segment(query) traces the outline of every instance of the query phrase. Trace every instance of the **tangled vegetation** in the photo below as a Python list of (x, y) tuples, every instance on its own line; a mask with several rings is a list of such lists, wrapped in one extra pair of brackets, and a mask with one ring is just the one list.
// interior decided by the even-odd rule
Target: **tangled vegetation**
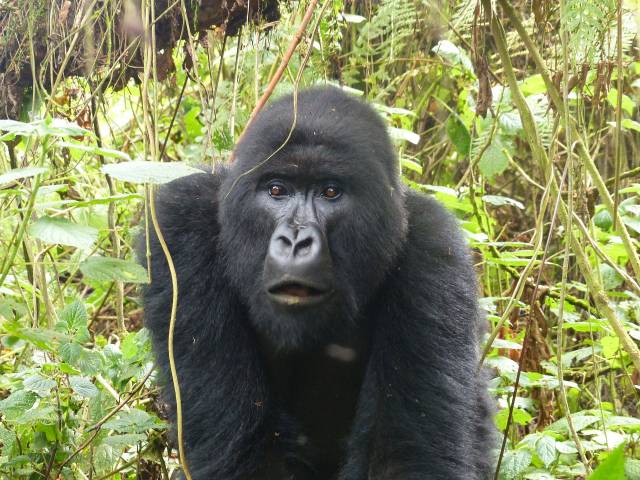
[[(637, 0), (574, 0), (521, 2), (506, 0), (381, 0), (377, 2), (321, 1), (274, 94), (328, 81), (369, 99), (385, 119), (396, 143), (406, 185), (435, 196), (458, 217), (475, 253), (489, 332), (483, 347), (483, 363), (492, 373), (491, 389), (498, 401), (495, 422), (504, 439), (495, 452), (498, 479), (640, 479), (640, 5)], [(136, 39), (140, 58), (107, 57), (98, 62), (87, 62), (88, 47), (79, 48), (76, 33), (87, 29), (104, 35), (105, 45), (129, 38), (91, 8), (120, 12), (130, 1), (79, 2), (87, 9), (44, 43), (46, 61), (38, 62), (32, 52), (39, 20), (57, 26), (70, 1), (20, 1), (0, 3), (1, 88), (16, 64), (28, 67), (37, 81), (4, 90), (11, 107), (0, 125), (0, 479), (168, 479), (178, 465), (177, 452), (168, 435), (163, 405), (159, 402), (148, 333), (143, 327), (138, 286), (148, 281), (145, 260), (132, 258), (136, 229), (151, 228), (148, 200), (156, 185), (193, 171), (194, 166), (228, 160), (234, 145), (289, 46), (308, 4), (304, 2), (281, 2), (279, 21), (252, 22), (226, 36), (223, 26), (206, 31), (185, 27), (173, 50), (156, 49), (156, 26), (161, 18), (194, 18), (198, 2), (138, 2)], [(71, 76), (54, 77), (52, 65), (84, 65)], [(116, 80), (113, 72), (129, 72)]]

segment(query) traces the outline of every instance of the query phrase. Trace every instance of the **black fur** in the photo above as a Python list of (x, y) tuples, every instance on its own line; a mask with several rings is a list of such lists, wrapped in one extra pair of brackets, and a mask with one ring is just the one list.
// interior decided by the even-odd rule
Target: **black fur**
[[(336, 89), (322, 88), (299, 93), (296, 126), (286, 146), (270, 157), (286, 139), (292, 124), (293, 99), (287, 96), (263, 110), (235, 150), (236, 160), (230, 167), (177, 180), (161, 189), (156, 199), (161, 227), (175, 262), (179, 284), (179, 304), (174, 343), (182, 396), (187, 462), (194, 479), (235, 480), (261, 479), (370, 480), (473, 480), (490, 478), (492, 429), (484, 380), (477, 374), (479, 323), (475, 277), (467, 250), (455, 221), (432, 199), (407, 190), (400, 183), (397, 161), (382, 121), (370, 107)], [(335, 300), (311, 310), (282, 314), (269, 303), (264, 292), (263, 263), (276, 222), (268, 197), (263, 197), (263, 179), (286, 172), (305, 182), (328, 177), (340, 179), (345, 189), (345, 200), (326, 215), (318, 214), (333, 261)], [(161, 375), (169, 380), (167, 341), (171, 294), (168, 268), (156, 237), (152, 238), (151, 284), (144, 291), (146, 325), (151, 331)], [(173, 390), (167, 381), (165, 396), (174, 410)]]

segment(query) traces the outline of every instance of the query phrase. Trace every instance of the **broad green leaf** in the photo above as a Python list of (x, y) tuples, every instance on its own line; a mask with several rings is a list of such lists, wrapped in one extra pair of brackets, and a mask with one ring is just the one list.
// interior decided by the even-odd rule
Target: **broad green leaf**
[(19, 168), (10, 170), (0, 175), (0, 184), (4, 184), (12, 182), (19, 179), (27, 178), (42, 174), (48, 171), (48, 169), (44, 167), (27, 167), (25, 168)]
[(500, 471), (501, 478), (508, 480), (516, 480), (520, 475), (531, 463), (532, 455), (528, 450), (513, 450), (511, 451), (507, 451), (504, 456)]
[(5, 399), (0, 402), (0, 412), (2, 412), (4, 418), (9, 421), (15, 421), (34, 405), (38, 397), (34, 392), (22, 390), (15, 391)]
[(95, 375), (100, 369), (102, 365), (102, 356), (96, 351), (87, 349), (76, 343), (63, 343), (58, 350), (58, 352), (62, 359), (74, 367), (78, 368), (84, 375)]
[(446, 131), (451, 141), (460, 155), (465, 156), (469, 154), (471, 143), (471, 136), (465, 124), (454, 114), (450, 114), (446, 123)]
[(640, 132), (640, 122), (635, 121), (631, 119), (626, 118), (621, 121), (621, 124), (622, 128), (629, 130), (634, 130)]
[(90, 337), (87, 328), (88, 316), (84, 305), (79, 299), (65, 306), (58, 316), (60, 320), (56, 325), (56, 330), (65, 332), (74, 338), (78, 342), (83, 342), (88, 341)]
[[(526, 411), (522, 409), (518, 408), (514, 408), (512, 416), (512, 424), (515, 424), (523, 426), (529, 424), (534, 418)], [(495, 416), (495, 422), (498, 429), (502, 431), (506, 428), (509, 415), (509, 408), (506, 408), (499, 411)]]
[(549, 467), (555, 460), (557, 455), (557, 451), (555, 446), (556, 440), (548, 435), (542, 435), (539, 440), (536, 444), (536, 453), (540, 459), (544, 463), (545, 467)]
[(40, 218), (29, 227), (29, 233), (33, 236), (46, 243), (66, 245), (87, 250), (91, 248), (95, 242), (99, 233), (97, 229), (87, 226), (75, 224), (63, 218), (45, 216)]
[(147, 439), (147, 436), (143, 434), (132, 433), (130, 434), (117, 434), (109, 436), (103, 439), (102, 443), (110, 446), (115, 449), (123, 449), (130, 446), (134, 445)]
[[(630, 116), (632, 116), (635, 105), (633, 101), (630, 97), (623, 93), (622, 98), (622, 110)], [(612, 107), (616, 108), (617, 104), (617, 100), (618, 92), (616, 88), (611, 88), (607, 96), (607, 100)]]
[(49, 395), (52, 389), (57, 385), (55, 381), (49, 378), (46, 378), (40, 375), (35, 375), (25, 379), (23, 382), (23, 387), (25, 390), (33, 392), (37, 394), (41, 397), (45, 397)]
[[(589, 415), (583, 415), (575, 414), (571, 416), (572, 422), (576, 432), (578, 432), (591, 425), (601, 420), (601, 418), (597, 416)], [(547, 427), (547, 430), (558, 433), (567, 434), (569, 433), (568, 425), (566, 417), (563, 417)]]
[(620, 275), (618, 272), (609, 265), (604, 263), (600, 265), (600, 272), (605, 290), (613, 290), (619, 287), (624, 283), (624, 279)]
[(601, 209), (593, 218), (594, 224), (604, 231), (610, 230), (613, 224), (613, 221), (611, 215), (607, 209)]
[(74, 392), (83, 397), (87, 398), (91, 398), (97, 395), (99, 392), (97, 388), (88, 378), (80, 376), (71, 376), (69, 379), (70, 385)]
[(625, 444), (621, 444), (608, 454), (606, 458), (592, 474), (589, 478), (589, 480), (625, 480), (625, 461), (624, 454)]
[(100, 256), (91, 256), (84, 261), (80, 266), (82, 273), (89, 278), (98, 281), (121, 281), (131, 283), (145, 283), (149, 280), (146, 271), (142, 266), (132, 261)]
[(606, 336), (602, 338), (601, 337), (600, 342), (602, 346), (602, 353), (604, 357), (610, 360), (617, 357), (620, 346), (620, 342), (617, 336)]
[(51, 423), (55, 421), (57, 416), (53, 406), (40, 403), (34, 407), (24, 412), (22, 415), (15, 419), (15, 423), (25, 425), (30, 424), (34, 424), (38, 422)]
[(490, 145), (483, 152), (478, 165), (481, 173), (489, 179), (503, 172), (508, 167), (508, 158), (504, 151), (504, 145), (500, 142), (494, 139)]
[(133, 161), (120, 163), (104, 165), (101, 169), (102, 172), (111, 176), (119, 180), (135, 183), (163, 184), (182, 177), (199, 173), (205, 173), (204, 171), (187, 165), (181, 162), (162, 162), (140, 161)]
[(134, 408), (125, 412), (120, 412), (117, 417), (106, 422), (103, 426), (106, 429), (126, 433), (143, 433), (150, 429), (164, 428), (164, 424), (156, 417), (142, 410)]

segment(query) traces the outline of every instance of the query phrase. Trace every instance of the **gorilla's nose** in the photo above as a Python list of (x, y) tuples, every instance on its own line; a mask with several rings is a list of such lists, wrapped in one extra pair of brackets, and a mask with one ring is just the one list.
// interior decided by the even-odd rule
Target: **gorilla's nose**
[(281, 224), (276, 230), (272, 236), (270, 243), (269, 254), (280, 261), (289, 262), (315, 262), (314, 257), (322, 255), (323, 241), (323, 237), (322, 233), (317, 225), (299, 226), (291, 226), (287, 224)]
[(325, 235), (318, 224), (312, 223), (301, 225), (291, 225), (287, 222), (283, 222), (276, 228), (271, 237), (265, 262), (264, 279), (268, 292), (276, 299), (287, 296), (287, 304), (291, 304), (291, 297), (304, 297), (310, 299), (326, 293), (332, 289), (333, 274), (331, 257)]

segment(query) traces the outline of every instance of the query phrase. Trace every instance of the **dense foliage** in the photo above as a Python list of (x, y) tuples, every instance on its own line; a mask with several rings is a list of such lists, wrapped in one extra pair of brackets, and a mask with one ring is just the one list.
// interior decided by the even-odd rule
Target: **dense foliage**
[[(329, 0), (321, 4), (274, 94), (317, 83), (336, 82), (371, 101), (387, 121), (398, 151), (406, 185), (434, 195), (457, 215), (475, 252), (488, 324), (483, 362), (492, 371), (491, 389), (499, 404), (494, 422), (506, 439), (496, 452), (501, 479), (640, 479), (640, 254), (640, 66), (638, 1), (588, 0), (493, 2), (494, 16), (486, 14), (492, 1), (382, 0), (376, 3)], [(121, 90), (103, 87), (118, 64), (88, 71), (84, 78), (66, 78), (50, 93), (38, 82), (26, 91), (22, 121), (0, 120), (0, 478), (58, 479), (167, 478), (177, 466), (176, 451), (168, 446), (163, 407), (158, 401), (148, 335), (142, 324), (138, 285), (146, 282), (149, 274), (132, 256), (135, 229), (151, 228), (149, 195), (155, 185), (192, 172), (195, 166), (227, 159), (254, 106), (281, 61), (307, 4), (281, 3), (282, 17), (276, 24), (246, 26), (236, 38), (214, 31), (182, 43), (172, 53), (178, 71), (162, 82), (156, 79), (152, 35), (145, 37), (143, 70)], [(74, 56), (73, 47), (62, 51), (52, 38), (50, 54)], [(164, 15), (146, 8), (142, 15)]]

